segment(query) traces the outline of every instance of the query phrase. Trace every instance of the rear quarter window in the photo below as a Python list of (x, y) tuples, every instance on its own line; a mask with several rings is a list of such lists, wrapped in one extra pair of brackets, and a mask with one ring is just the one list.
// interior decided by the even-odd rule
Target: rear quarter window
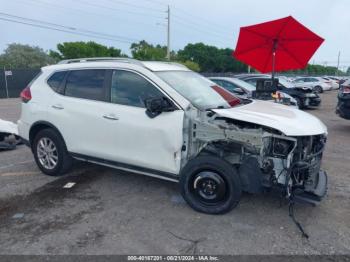
[(63, 80), (64, 80), (67, 73), (67, 71), (60, 71), (62, 72), (57, 72), (52, 75), (47, 81), (47, 83), (54, 91), (58, 93), (62, 93), (62, 88), (61, 88)]

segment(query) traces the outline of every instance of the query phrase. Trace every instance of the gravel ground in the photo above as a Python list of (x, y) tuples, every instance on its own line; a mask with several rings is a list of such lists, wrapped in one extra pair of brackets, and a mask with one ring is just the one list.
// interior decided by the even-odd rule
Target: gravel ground
[[(316, 208), (300, 204), (296, 206), (296, 216), (310, 236), (310, 240), (304, 239), (289, 217), (287, 205), (280, 206), (277, 198), (271, 194), (257, 195), (244, 194), (238, 207), (229, 214), (214, 216), (197, 213), (187, 206), (180, 196), (177, 184), (88, 164), (77, 163), (73, 171), (65, 177), (57, 178), (48, 177), (40, 173), (28, 148), (20, 146), (14, 151), (0, 152), (0, 254), (217, 254), (350, 254), (350, 177), (349, 173), (350, 161), (350, 122), (339, 118), (334, 112), (336, 101), (336, 90), (322, 94), (323, 103), (320, 109), (307, 111), (317, 116), (329, 127), (329, 138), (323, 161), (323, 168), (329, 173), (329, 190), (327, 198)], [(0, 100), (0, 118), (15, 121), (20, 115), (20, 103), (18, 99)], [(76, 182), (75, 186), (69, 189), (62, 188), (67, 182)]]

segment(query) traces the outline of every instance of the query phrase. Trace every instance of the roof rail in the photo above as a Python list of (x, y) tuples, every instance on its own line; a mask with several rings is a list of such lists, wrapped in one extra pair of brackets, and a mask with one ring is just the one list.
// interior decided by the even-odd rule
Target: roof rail
[(142, 62), (141, 62), (138, 60), (129, 58), (117, 57), (92, 57), (90, 58), (80, 58), (64, 60), (63, 60), (57, 63), (60, 64), (68, 64), (75, 63), (94, 62), (113, 62), (111, 61), (130, 63), (135, 64), (143, 66)]

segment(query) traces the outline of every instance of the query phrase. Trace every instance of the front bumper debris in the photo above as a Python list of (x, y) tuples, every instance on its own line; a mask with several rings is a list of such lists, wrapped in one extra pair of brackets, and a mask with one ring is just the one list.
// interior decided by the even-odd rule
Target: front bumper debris
[(318, 174), (317, 179), (317, 180), (312, 188), (308, 188), (308, 190), (301, 191), (299, 190), (295, 190), (293, 195), (293, 200), (297, 202), (307, 203), (312, 205), (314, 206), (318, 204), (325, 196), (327, 192), (328, 182), (327, 172), (321, 170)]

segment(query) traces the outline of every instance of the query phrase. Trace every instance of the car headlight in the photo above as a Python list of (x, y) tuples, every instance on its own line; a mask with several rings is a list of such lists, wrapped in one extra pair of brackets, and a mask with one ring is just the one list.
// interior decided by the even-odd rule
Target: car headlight
[(289, 153), (290, 153), (294, 146), (294, 142), (292, 141), (276, 138), (274, 138), (272, 144), (272, 156), (279, 157), (287, 157)]

